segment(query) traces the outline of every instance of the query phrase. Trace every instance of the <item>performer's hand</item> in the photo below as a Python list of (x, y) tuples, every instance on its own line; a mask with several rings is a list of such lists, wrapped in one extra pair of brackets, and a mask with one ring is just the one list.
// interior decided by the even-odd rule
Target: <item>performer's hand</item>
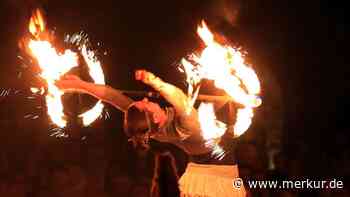
[(82, 88), (83, 81), (77, 76), (73, 75), (64, 75), (60, 80), (56, 81), (55, 85), (60, 89), (66, 92), (81, 92), (83, 91)]
[(151, 81), (157, 77), (152, 73), (145, 70), (136, 70), (135, 72), (135, 76), (136, 80), (139, 80), (146, 84), (151, 84), (149, 83), (153, 82)]

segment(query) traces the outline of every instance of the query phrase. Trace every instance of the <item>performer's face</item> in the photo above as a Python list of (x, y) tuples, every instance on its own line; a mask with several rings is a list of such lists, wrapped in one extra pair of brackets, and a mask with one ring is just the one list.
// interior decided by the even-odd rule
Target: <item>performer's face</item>
[(125, 119), (124, 126), (124, 130), (129, 139), (133, 144), (134, 147), (140, 149), (149, 149), (148, 143), (149, 135), (151, 131), (151, 126), (149, 118), (146, 113), (141, 111), (137, 108), (132, 106), (133, 107), (130, 107), (126, 114)]

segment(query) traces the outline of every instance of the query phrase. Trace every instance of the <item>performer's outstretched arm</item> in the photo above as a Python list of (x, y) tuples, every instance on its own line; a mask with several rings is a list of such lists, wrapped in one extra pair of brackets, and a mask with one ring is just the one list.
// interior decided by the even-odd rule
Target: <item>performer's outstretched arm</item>
[(152, 73), (145, 70), (136, 70), (135, 75), (136, 79), (141, 81), (150, 86), (160, 93), (170, 104), (172, 104), (176, 112), (176, 116), (180, 122), (181, 126), (186, 130), (187, 130), (186, 134), (192, 135), (193, 134), (200, 134), (200, 127), (198, 119), (198, 115), (196, 109), (193, 107), (188, 111), (189, 104), (187, 95), (183, 91), (177, 87), (171, 84), (165, 82), (161, 79)]
[[(188, 103), (187, 97), (183, 92), (182, 90), (171, 84), (164, 82), (163, 80), (156, 76), (152, 73), (145, 70), (136, 70), (135, 75), (136, 79), (139, 80), (155, 89), (157, 91), (175, 108), (177, 115), (181, 115), (186, 114)], [(192, 111), (195, 111), (194, 107)]]
[(56, 85), (61, 89), (65, 91), (74, 92), (86, 93), (91, 95), (99, 99), (112, 105), (118, 109), (124, 112), (125, 112), (128, 108), (133, 102), (133, 100), (123, 94), (118, 90), (106, 85), (100, 85), (83, 81), (79, 77), (72, 75), (67, 75), (63, 80), (57, 81)]

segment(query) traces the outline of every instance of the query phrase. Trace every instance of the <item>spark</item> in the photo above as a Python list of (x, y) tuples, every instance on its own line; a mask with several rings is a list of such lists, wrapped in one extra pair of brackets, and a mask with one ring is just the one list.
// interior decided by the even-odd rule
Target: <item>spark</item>
[(9, 95), (11, 91), (10, 87), (9, 89), (3, 89), (1, 92), (0, 96), (2, 97), (9, 96)]
[(51, 130), (52, 133), (50, 135), (51, 137), (62, 138), (67, 138), (70, 136), (64, 132), (64, 129), (60, 128), (54, 128), (52, 129)]
[(28, 114), (24, 116), (25, 119), (29, 118), (33, 116), (32, 114)]
[(105, 119), (105, 120), (110, 119), (110, 115), (108, 111), (106, 109), (104, 114), (105, 116), (104, 115)]
[(210, 148), (212, 149), (211, 156), (215, 158), (215, 159), (222, 160), (226, 154), (226, 152), (224, 150), (218, 143), (219, 142), (218, 139), (210, 139), (212, 140), (208, 140), (205, 145)]
[(40, 118), (39, 117), (39, 115), (36, 115), (32, 117), (33, 120), (36, 119)]

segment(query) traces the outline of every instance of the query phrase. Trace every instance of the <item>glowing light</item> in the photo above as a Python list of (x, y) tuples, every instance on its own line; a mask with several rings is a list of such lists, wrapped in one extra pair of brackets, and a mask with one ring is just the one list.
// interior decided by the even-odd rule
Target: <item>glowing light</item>
[[(105, 84), (104, 75), (101, 66), (100, 62), (96, 59), (95, 55), (92, 51), (88, 51), (85, 45), (81, 48), (81, 50), (82, 54), (87, 63), (89, 69), (89, 73), (92, 78), (96, 84)], [(93, 108), (86, 112), (78, 116), (83, 119), (83, 123), (85, 126), (89, 125), (93, 122), (102, 114), (103, 108), (104, 107), (101, 101), (99, 100), (95, 106)]]
[[(199, 82), (203, 79), (213, 80), (216, 87), (225, 91), (235, 102), (239, 103), (243, 107), (238, 109), (236, 122), (234, 126), (234, 132), (235, 136), (240, 136), (248, 129), (252, 121), (253, 113), (253, 109), (261, 105), (262, 101), (258, 95), (260, 92), (260, 83), (255, 71), (244, 62), (244, 58), (240, 51), (228, 46), (216, 42), (213, 35), (207, 26), (204, 21), (201, 24), (196, 31), (206, 46), (199, 54), (192, 54), (188, 59), (182, 59), (182, 65), (186, 74), (186, 80), (188, 84), (188, 95), (192, 105), (188, 108), (192, 108), (199, 89)], [(202, 103), (198, 110), (200, 123), (202, 130), (202, 135), (206, 141), (207, 140), (218, 138), (222, 136), (226, 127), (222, 122), (218, 123), (216, 119), (214, 110), (212, 105)]]
[(214, 108), (213, 104), (209, 103), (203, 103), (199, 106), (198, 111), (200, 124), (202, 132), (202, 135), (205, 140), (215, 139), (220, 137), (224, 134), (226, 129), (226, 125), (224, 123), (217, 120), (215, 115)]
[(45, 90), (42, 86), (41, 88), (31, 87), (30, 89), (33, 94), (38, 94), (43, 95), (45, 91)]
[[(53, 123), (62, 128), (66, 126), (67, 122), (63, 109), (61, 98), (64, 93), (55, 85), (55, 81), (60, 79), (65, 74), (73, 68), (78, 66), (78, 55), (70, 50), (65, 50), (62, 54), (57, 52), (56, 50), (48, 40), (44, 40), (39, 34), (45, 31), (45, 25), (42, 15), (38, 9), (31, 18), (29, 25), (29, 31), (34, 35), (36, 39), (31, 39), (28, 44), (28, 49), (29, 47), (32, 56), (36, 59), (41, 70), (40, 76), (47, 82), (47, 92), (46, 99), (47, 111)], [(93, 52), (88, 50), (86, 46), (84, 46), (80, 49), (89, 69), (89, 73), (95, 82), (99, 84), (105, 84), (104, 75), (100, 63)], [(100, 100), (92, 109), (78, 116), (83, 119), (83, 124), (86, 126), (90, 124), (98, 118), (102, 112), (103, 108), (104, 107)], [(36, 88), (31, 88), (32, 93), (39, 92)]]
[(30, 19), (29, 28), (29, 32), (36, 37), (39, 37), (39, 34), (45, 30), (45, 23), (42, 15), (40, 11), (40, 10), (36, 9), (34, 13)]

